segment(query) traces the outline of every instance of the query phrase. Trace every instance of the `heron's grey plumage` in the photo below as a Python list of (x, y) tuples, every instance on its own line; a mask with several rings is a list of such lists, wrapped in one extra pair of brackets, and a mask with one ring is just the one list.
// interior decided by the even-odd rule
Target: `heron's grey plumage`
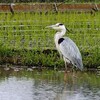
[(65, 66), (67, 69), (67, 63), (70, 63), (75, 66), (81, 70), (83, 69), (83, 66), (81, 54), (78, 48), (74, 42), (68, 37), (63, 37), (64, 34), (65, 36), (66, 30), (66, 29), (64, 25), (60, 23), (57, 23), (57, 24), (49, 26), (47, 26), (47, 27), (57, 30), (57, 34), (56, 32), (54, 39), (56, 46), (57, 49), (61, 57), (63, 57), (63, 58), (65, 62)]
[(81, 71), (83, 68), (82, 58), (79, 50), (75, 43), (69, 38), (67, 36), (62, 43), (61, 41), (61, 44), (59, 44), (59, 49), (61, 53), (63, 56), (64, 57), (68, 60), (75, 66), (79, 68)]

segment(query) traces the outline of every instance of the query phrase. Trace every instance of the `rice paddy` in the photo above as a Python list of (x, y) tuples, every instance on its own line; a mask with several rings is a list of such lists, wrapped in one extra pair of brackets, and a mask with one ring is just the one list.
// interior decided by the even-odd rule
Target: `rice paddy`
[(100, 66), (100, 32), (99, 34), (100, 26), (100, 12), (96, 12), (95, 14), (91, 15), (91, 13), (72, 11), (67, 11), (65, 12), (60, 12), (56, 13), (52, 12), (17, 12), (13, 15), (10, 13), (0, 13), (0, 64), (7, 63), (13, 64), (28, 65), (35, 65), (55, 67), (59, 67), (64, 66), (64, 65), (63, 61), (59, 59), (59, 55), (56, 51), (54, 41), (54, 37), (55, 31), (53, 30), (47, 29), (45, 28), (46, 26), (60, 22), (64, 24), (71, 32), (72, 33), (66, 33), (66, 36), (70, 37), (77, 45), (82, 53), (83, 61), (85, 67), (94, 67), (96, 68)]

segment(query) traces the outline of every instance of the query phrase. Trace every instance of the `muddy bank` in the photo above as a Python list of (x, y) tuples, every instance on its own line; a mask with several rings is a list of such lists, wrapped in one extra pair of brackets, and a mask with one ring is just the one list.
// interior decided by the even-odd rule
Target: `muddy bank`
[[(10, 65), (25, 66), (29, 67), (33, 67), (35, 66), (44, 68), (46, 67), (53, 68), (57, 67), (58, 68), (62, 68), (60, 67), (64, 68), (64, 63), (63, 59), (60, 59), (59, 54), (57, 51), (58, 50), (53, 50), (49, 49), (40, 51), (38, 50), (24, 50), (26, 49), (20, 50), (9, 50), (11, 49), (7, 50), (9, 49), (2, 51), (0, 53), (0, 65), (4, 65), (5, 64)], [(100, 63), (98, 59), (99, 59), (99, 56), (98, 56), (96, 61), (95, 61), (91, 58), (95, 55), (88, 53), (90, 52), (82, 52), (83, 62), (83, 63), (85, 67), (86, 68), (90, 69), (90, 68), (94, 69), (94, 68), (96, 69), (100, 67), (100, 65), (99, 67)]]
[[(69, 10), (77, 10), (86, 11), (95, 10), (99, 10), (100, 8), (100, 4), (90, 4), (92, 3), (88, 4), (71, 4), (57, 3), (58, 4), (50, 3), (33, 3), (29, 4), (16, 4), (13, 6), (13, 10), (17, 12), (26, 11), (24, 12), (29, 11), (35, 11), (33, 12), (38, 11), (56, 11), (54, 10), (59, 11), (64, 11), (62, 12)], [(0, 12), (7, 12), (11, 11), (11, 7), (10, 4), (0, 4)]]

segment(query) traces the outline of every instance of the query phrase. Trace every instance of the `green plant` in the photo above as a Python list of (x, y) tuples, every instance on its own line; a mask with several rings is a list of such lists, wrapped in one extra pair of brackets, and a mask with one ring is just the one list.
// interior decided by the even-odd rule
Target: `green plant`
[[(80, 12), (80, 13), (76, 11), (67, 11), (65, 12), (59, 12), (56, 14), (52, 12), (45, 13), (45, 12), (40, 13), (38, 12), (33, 13), (27, 12), (16, 12), (12, 18), (10, 13), (4, 14), (6, 13), (1, 13), (0, 18), (0, 63), (6, 62), (8, 63), (12, 63), (17, 64), (19, 61), (20, 63), (18, 64), (24, 65), (37, 65), (54, 67), (55, 66), (59, 67), (64, 65), (63, 61), (59, 59), (57, 52), (57, 50), (55, 54), (53, 51), (55, 48), (54, 39), (53, 41), (55, 31), (44, 28), (48, 25), (54, 24), (58, 22), (64, 23), (66, 26), (71, 32), (71, 33), (66, 32), (66, 36), (70, 37), (78, 46), (82, 54), (84, 65), (87, 67), (91, 67), (95, 66), (96, 67), (100, 65), (100, 60), (99, 62), (100, 56), (100, 48), (99, 50), (100, 44), (100, 39), (99, 28), (100, 22), (99, 20), (100, 14), (98, 11), (94, 16), (89, 13)], [(52, 51), (48, 55), (42, 52), (45, 50), (48, 50), (48, 49)], [(8, 60), (5, 58), (10, 58), (15, 60)]]

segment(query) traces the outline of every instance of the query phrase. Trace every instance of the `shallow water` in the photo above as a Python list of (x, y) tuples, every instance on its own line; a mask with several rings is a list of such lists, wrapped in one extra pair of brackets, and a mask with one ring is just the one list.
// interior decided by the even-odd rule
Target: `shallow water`
[(97, 76), (97, 74), (88, 72), (79, 72), (69, 73), (65, 75), (64, 76), (64, 72), (58, 71), (49, 71), (47, 70), (42, 72), (34, 71), (29, 71), (25, 70), (17, 72), (12, 71), (8, 71), (0, 70), (0, 100), (100, 100), (100, 76)]

